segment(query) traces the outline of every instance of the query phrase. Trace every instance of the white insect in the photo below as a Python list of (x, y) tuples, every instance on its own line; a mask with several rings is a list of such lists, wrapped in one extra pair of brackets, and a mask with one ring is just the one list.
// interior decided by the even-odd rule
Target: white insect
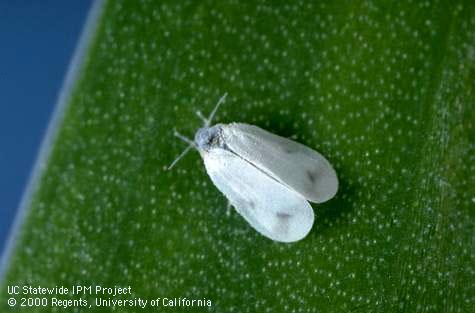
[(254, 229), (270, 239), (281, 242), (293, 242), (304, 238), (311, 230), (314, 220), (314, 212), (308, 201), (319, 203), (329, 200), (336, 194), (338, 187), (338, 180), (335, 172), (330, 163), (319, 153), (299, 143), (273, 134), (255, 126), (242, 123), (220, 124), (209, 126), (218, 108), (228, 94), (224, 94), (220, 99), (208, 118), (204, 118), (199, 111), (197, 115), (204, 121), (204, 126), (196, 131), (194, 142), (175, 131), (175, 135), (190, 144), (174, 161), (169, 167), (170, 170), (193, 146), (198, 150), (204, 162), (206, 170), (216, 187), (227, 197), (229, 201)]

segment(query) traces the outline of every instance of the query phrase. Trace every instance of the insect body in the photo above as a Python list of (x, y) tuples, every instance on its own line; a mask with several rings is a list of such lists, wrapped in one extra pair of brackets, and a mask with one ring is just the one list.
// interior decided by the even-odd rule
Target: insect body
[(273, 240), (283, 242), (293, 242), (304, 238), (312, 227), (314, 220), (313, 210), (308, 201), (319, 203), (329, 200), (337, 193), (338, 181), (335, 171), (327, 160), (319, 153), (299, 143), (273, 134), (253, 125), (238, 123), (209, 125), (219, 105), (224, 100), (225, 94), (220, 100), (209, 118), (205, 120), (205, 126), (197, 131), (193, 143), (179, 134), (176, 135), (191, 144), (172, 165), (192, 147), (196, 148), (202, 157), (208, 174), (215, 185), (252, 227), (265, 236)]

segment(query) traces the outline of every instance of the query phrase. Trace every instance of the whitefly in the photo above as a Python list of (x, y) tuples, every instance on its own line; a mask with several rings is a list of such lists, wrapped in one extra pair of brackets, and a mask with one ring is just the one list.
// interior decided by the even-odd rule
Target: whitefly
[(310, 231), (314, 222), (314, 212), (309, 202), (320, 203), (333, 198), (338, 189), (338, 179), (333, 167), (320, 153), (304, 145), (283, 137), (271, 133), (256, 126), (243, 123), (218, 124), (211, 126), (212, 121), (219, 107), (224, 101), (227, 94), (223, 94), (208, 118), (204, 118), (201, 113), (197, 112), (205, 125), (197, 131), (193, 141), (175, 131), (175, 135), (189, 144), (187, 148), (174, 160), (169, 169), (173, 167), (190, 149), (195, 148), (200, 152), (207, 172), (214, 184), (252, 227), (264, 236), (279, 242), (293, 242), (304, 238)]

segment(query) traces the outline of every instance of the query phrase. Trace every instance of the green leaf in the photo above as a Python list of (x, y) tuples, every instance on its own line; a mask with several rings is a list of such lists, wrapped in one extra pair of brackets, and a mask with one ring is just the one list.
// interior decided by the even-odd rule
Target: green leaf
[[(212, 307), (160, 307), (155, 310), (166, 312), (195, 310), (213, 312), (468, 312), (474, 309), (475, 294), (474, 213), (474, 155), (475, 7), (472, 1), (130, 1), (107, 1), (56, 136), (46, 165), (29, 203), (1, 288), (0, 307), (6, 313), (20, 308), (7, 306), (7, 285), (62, 286), (70, 288), (74, 285), (131, 286), (132, 295), (112, 296), (87, 295), (82, 297), (94, 305), (94, 298), (132, 299), (179, 298), (212, 300)], [(171, 171), (164, 170), (186, 146), (172, 135), (174, 127), (191, 138), (201, 123), (194, 112), (208, 113), (225, 90), (230, 94), (217, 115), (216, 122), (245, 122), (259, 126), (281, 136), (289, 136), (321, 152), (332, 162), (339, 176), (340, 189), (335, 199), (313, 207), (317, 216), (313, 230), (304, 240), (291, 244), (275, 243), (256, 232), (232, 209), (227, 209), (227, 202), (211, 182), (197, 153), (190, 153)], [(144, 312), (138, 307), (69, 308), (77, 312)], [(64, 311), (49, 304), (44, 307), (23, 308), (25, 312)], [(80, 299), (76, 294), (56, 298)]]

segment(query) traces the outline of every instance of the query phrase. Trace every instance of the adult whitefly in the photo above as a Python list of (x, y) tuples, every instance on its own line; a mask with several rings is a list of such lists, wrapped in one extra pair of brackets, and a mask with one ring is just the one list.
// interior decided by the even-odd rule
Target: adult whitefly
[(197, 149), (202, 157), (208, 174), (215, 185), (250, 225), (263, 235), (273, 240), (281, 242), (293, 242), (304, 238), (311, 229), (314, 221), (314, 213), (308, 201), (319, 203), (327, 201), (335, 195), (338, 189), (338, 180), (335, 172), (331, 165), (321, 154), (306, 146), (291, 140), (275, 135), (256, 126), (240, 123), (210, 125), (219, 106), (225, 99), (226, 93), (218, 102), (207, 120), (200, 115), (205, 125), (197, 131), (193, 142), (176, 132), (178, 137), (189, 143), (188, 147), (172, 164), (169, 169), (193, 147)]

